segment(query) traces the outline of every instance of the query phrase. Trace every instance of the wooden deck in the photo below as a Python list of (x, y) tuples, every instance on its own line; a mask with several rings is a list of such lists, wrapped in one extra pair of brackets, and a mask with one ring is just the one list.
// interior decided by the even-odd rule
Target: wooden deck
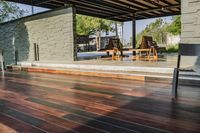
[(200, 133), (200, 87), (193, 87), (181, 86), (178, 100), (173, 102), (171, 100), (171, 85), (130, 80), (108, 79), (104, 78), (66, 75), (34, 73), (29, 73), (7, 72), (4, 77), (0, 76), (0, 132), (3, 133), (57, 133), (167, 133), (171, 132), (184, 133)]

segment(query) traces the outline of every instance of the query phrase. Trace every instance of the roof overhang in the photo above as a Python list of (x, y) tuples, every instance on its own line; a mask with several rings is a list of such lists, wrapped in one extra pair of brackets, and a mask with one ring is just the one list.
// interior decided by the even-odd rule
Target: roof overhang
[(134, 19), (136, 20), (152, 18), (169, 16), (176, 15), (180, 15), (181, 13), (181, 0), (6, 0), (9, 1), (14, 2), (42, 7), (52, 9), (54, 9), (67, 6), (72, 6), (76, 8), (76, 12), (79, 14), (87, 15), (97, 17), (109, 19), (119, 21), (129, 21)]

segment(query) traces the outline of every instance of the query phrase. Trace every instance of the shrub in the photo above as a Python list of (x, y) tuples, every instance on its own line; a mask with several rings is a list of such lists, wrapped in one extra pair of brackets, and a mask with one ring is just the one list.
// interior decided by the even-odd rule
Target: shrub
[(166, 48), (166, 51), (170, 53), (177, 52), (178, 52), (179, 46), (178, 44), (170, 44), (172, 45), (168, 45)]

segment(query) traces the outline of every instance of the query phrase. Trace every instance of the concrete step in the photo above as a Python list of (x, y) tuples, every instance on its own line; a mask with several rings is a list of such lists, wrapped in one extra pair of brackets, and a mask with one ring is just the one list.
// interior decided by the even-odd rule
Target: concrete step
[[(174, 74), (164, 73), (160, 74), (151, 72), (143, 72), (133, 71), (129, 72), (125, 71), (113, 71), (115, 70), (109, 71), (98, 70), (73, 69), (69, 69), (56, 67), (58, 68), (51, 67), (47, 67), (29, 66), (12, 66), (8, 67), (8, 70), (17, 71), (36, 72), (48, 73), (61, 74), (66, 74), (86, 76), (92, 76), (108, 78), (114, 78), (132, 80), (136, 80), (150, 82), (156, 82), (170, 84), (172, 83), (172, 75)], [(179, 82), (180, 84), (189, 85), (195, 85), (200, 86), (200, 75), (196, 75), (193, 73), (189, 73), (189, 75), (188, 75), (185, 73), (180, 73), (180, 78)]]
[(165, 67), (166, 68), (158, 67), (151, 67), (133, 66), (127, 66), (105, 65), (87, 64), (72, 64), (68, 63), (68, 64), (55, 63), (51, 63), (33, 62), (19, 62), (18, 64), (19, 66), (38, 67), (46, 67), (51, 68), (49, 67), (56, 68), (70, 69), (87, 70), (104, 71), (109, 71), (132, 72), (144, 72), (155, 73), (168, 74), (172, 74), (173, 72), (173, 68), (169, 68)]

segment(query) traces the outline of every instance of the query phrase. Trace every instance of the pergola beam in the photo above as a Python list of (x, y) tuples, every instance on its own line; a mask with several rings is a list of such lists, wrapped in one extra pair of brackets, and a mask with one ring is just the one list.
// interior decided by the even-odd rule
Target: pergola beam
[[(154, 11), (163, 10), (163, 8), (165, 9), (169, 9), (177, 7), (181, 7), (179, 5), (175, 5), (173, 6), (163, 6), (165, 7), (160, 8), (156, 8), (147, 10), (139, 11), (135, 12), (136, 17), (137, 16), (140, 15), (141, 17), (141, 14), (146, 13), (148, 13)], [(128, 15), (129, 14), (121, 14), (122, 15), (110, 16), (110, 18), (114, 17), (118, 17)], [(134, 13), (130, 13), (129, 15), (132, 15)], [(171, 14), (169, 13), (168, 15), (166, 12), (167, 16)], [(150, 16), (154, 16), (156, 15), (152, 15)], [(172, 15), (173, 15), (173, 14), (172, 13)], [(142, 16), (143, 16), (143, 15), (142, 14)]]
[(77, 12), (84, 15), (88, 15), (98, 17), (104, 17), (107, 19), (117, 20), (124, 21), (128, 21), (132, 20), (132, 14), (135, 14), (135, 18), (136, 20), (149, 18), (158, 17), (162, 17), (181, 13), (180, 10), (180, 0), (169, 1), (165, 0), (157, 0), (160, 2), (158, 2), (154, 0), (33, 0), (31, 3), (31, 0), (6, 0), (8, 1), (21, 3), (26, 4), (53, 9), (59, 8), (62, 7), (66, 7), (66, 5), (70, 5), (76, 8)]
[(52, 1), (54, 0), (33, 0), (33, 3), (35, 6), (47, 3)]
[(83, 6), (95, 9), (99, 9), (103, 11), (106, 11), (118, 13), (120, 12), (118, 11), (126, 13), (131, 12), (129, 11), (124, 10), (120, 9), (117, 9), (113, 7), (109, 8), (108, 6), (102, 5), (104, 6), (97, 4), (91, 4), (91, 2), (86, 2), (83, 0), (78, 1), (74, 0), (71, 1), (73, 2), (70, 2), (71, 4)]
[(176, 5), (170, 6), (166, 6), (155, 8), (150, 9), (136, 12), (136, 14), (139, 14), (147, 12), (156, 11), (169, 9), (179, 7), (181, 6), (177, 4)]

